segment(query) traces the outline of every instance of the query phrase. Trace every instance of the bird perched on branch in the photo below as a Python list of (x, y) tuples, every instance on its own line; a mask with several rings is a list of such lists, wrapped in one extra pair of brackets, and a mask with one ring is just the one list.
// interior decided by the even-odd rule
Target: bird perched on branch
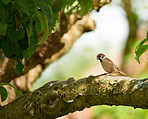
[(119, 73), (123, 75), (127, 75), (126, 74), (119, 70), (113, 62), (103, 54), (101, 53), (97, 55), (97, 60), (100, 60), (102, 66), (105, 71), (109, 73)]

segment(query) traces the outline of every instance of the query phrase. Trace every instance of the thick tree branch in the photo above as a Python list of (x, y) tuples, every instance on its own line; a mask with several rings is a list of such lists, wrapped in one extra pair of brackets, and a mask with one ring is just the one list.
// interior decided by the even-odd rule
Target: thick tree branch
[(148, 79), (139, 80), (134, 78), (122, 76), (110, 76), (102, 75), (104, 76), (99, 75), (101, 76), (90, 76), (76, 81), (72, 78), (71, 78), (66, 81), (60, 82), (62, 81), (56, 81), (50, 82), (46, 84), (40, 88), (32, 92), (29, 92), (24, 95), (23, 96), (18, 98), (14, 101), (5, 106), (0, 108), (0, 116), (2, 119), (11, 118), (19, 119), (23, 117), (24, 118), (53, 118), (65, 115), (71, 112), (84, 109), (84, 108), (96, 105), (118, 105), (131, 106), (135, 108), (139, 108), (148, 109)]

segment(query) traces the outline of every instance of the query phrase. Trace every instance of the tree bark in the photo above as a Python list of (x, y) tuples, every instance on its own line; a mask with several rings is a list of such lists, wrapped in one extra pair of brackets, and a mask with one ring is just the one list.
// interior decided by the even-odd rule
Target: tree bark
[(131, 106), (135, 108), (139, 108), (148, 109), (148, 78), (146, 79), (139, 80), (134, 78), (123, 76), (113, 76), (103, 75), (100, 75), (96, 76), (91, 76), (77, 80), (75, 80), (71, 78), (66, 81), (53, 81), (46, 84), (40, 88), (34, 91), (30, 92), (27, 93), (20, 97), (19, 97), (14, 101), (3, 107), (0, 107), (0, 116), (2, 119), (6, 119), (8, 118), (12, 119), (33, 118), (35, 119), (42, 118), (46, 119), (59, 117), (75, 111), (90, 107), (96, 105), (110, 105), (110, 106), (114, 105), (119, 106), (117, 105)]

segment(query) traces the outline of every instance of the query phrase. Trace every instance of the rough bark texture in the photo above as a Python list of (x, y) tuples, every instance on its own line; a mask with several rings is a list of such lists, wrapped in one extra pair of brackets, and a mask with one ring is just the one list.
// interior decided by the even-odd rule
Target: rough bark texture
[(75, 80), (71, 78), (66, 81), (60, 82), (62, 81), (56, 81), (50, 82), (46, 84), (40, 88), (32, 92), (29, 92), (24, 95), (23, 96), (18, 98), (14, 101), (5, 106), (0, 108), (0, 117), (3, 119), (8, 119), (6, 118), (15, 119), (30, 118), (37, 119), (41, 118), (45, 119), (48, 118), (53, 118), (65, 115), (71, 112), (84, 109), (84, 108), (96, 105), (117, 105), (131, 106), (135, 108), (139, 108), (148, 109), (148, 79), (144, 79), (140, 80), (134, 78), (122, 76), (113, 76), (101, 75), (99, 76), (90, 76), (79, 80)]

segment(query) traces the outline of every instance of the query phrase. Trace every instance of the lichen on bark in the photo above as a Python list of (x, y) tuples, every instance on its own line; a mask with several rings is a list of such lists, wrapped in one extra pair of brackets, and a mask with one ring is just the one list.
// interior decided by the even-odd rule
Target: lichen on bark
[(17, 119), (22, 117), (22, 115), (26, 118), (53, 118), (65, 115), (71, 112), (72, 112), (96, 105), (117, 105), (131, 106), (135, 108), (139, 108), (148, 109), (148, 79), (144, 79), (140, 80), (134, 78), (123, 76), (113, 76), (103, 75), (100, 75), (96, 76), (91, 76), (77, 80), (75, 80), (71, 78), (66, 81), (53, 81), (46, 84), (40, 88), (31, 92), (26, 93), (26, 94), (21, 97), (20, 97), (11, 103), (5, 106), (0, 108), (0, 115), (3, 119), (8, 118), (13, 118)]

